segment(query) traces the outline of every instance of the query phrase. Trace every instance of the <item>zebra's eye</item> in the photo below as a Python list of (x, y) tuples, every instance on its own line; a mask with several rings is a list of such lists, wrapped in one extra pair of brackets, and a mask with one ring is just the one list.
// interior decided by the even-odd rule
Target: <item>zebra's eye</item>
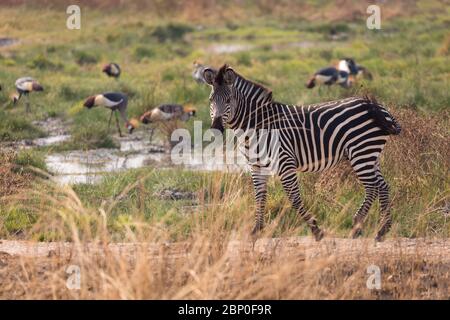
[(230, 104), (231, 100), (232, 99), (228, 98), (226, 100), (226, 104)]

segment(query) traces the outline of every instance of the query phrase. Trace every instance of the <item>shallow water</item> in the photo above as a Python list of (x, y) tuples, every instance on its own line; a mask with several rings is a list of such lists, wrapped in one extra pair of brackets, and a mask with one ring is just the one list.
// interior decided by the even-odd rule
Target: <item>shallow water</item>
[[(210, 53), (217, 54), (225, 54), (241, 52), (245, 51), (249, 51), (255, 48), (258, 48), (259, 46), (247, 44), (239, 43), (215, 43), (217, 44), (212, 44), (208, 46), (205, 50)], [(279, 51), (291, 48), (309, 48), (314, 47), (318, 45), (318, 43), (313, 41), (303, 40), (305, 41), (301, 41), (279, 42), (275, 43), (270, 46), (271, 50), (275, 51)]]
[(0, 47), (4, 47), (12, 45), (19, 42), (19, 40), (14, 38), (10, 38), (4, 37), (5, 38), (0, 38)]
[(50, 155), (46, 157), (46, 162), (48, 170), (55, 174), (55, 180), (63, 184), (88, 183), (94, 183), (100, 181), (103, 175), (107, 173), (123, 171), (124, 170), (143, 167), (154, 161), (162, 163), (164, 158), (168, 155), (161, 153), (140, 153), (124, 154), (116, 149), (95, 149), (97, 150), (79, 151), (71, 151)]
[(223, 164), (221, 160), (212, 156), (196, 157), (190, 154), (185, 155), (181, 164), (177, 165), (172, 161), (171, 156), (161, 145), (157, 145), (150, 143), (148, 133), (144, 131), (138, 131), (132, 134), (117, 139), (120, 145), (120, 149), (100, 149), (81, 151), (83, 150), (70, 151), (51, 154), (46, 157), (46, 162), (48, 170), (54, 174), (54, 180), (62, 184), (93, 183), (99, 182), (105, 174), (149, 166), (163, 169), (172, 168), (176, 166), (190, 170), (201, 171), (238, 171), (245, 170), (245, 166)]
[(254, 46), (246, 44), (233, 43), (227, 44), (223, 44), (219, 43), (217, 44), (213, 44), (209, 46), (206, 50), (207, 51), (216, 54), (234, 53), (243, 51), (247, 51), (251, 50)]
[(31, 145), (38, 146), (46, 146), (58, 144), (67, 140), (71, 137), (69, 134), (62, 134), (64, 135), (48, 136), (50, 137), (40, 138), (32, 140)]

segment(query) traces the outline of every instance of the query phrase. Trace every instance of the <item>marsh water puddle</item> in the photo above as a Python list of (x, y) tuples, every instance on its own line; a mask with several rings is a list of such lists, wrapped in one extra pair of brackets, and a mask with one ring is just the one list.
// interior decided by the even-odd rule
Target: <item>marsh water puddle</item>
[(99, 181), (105, 174), (130, 169), (143, 167), (153, 162), (162, 163), (166, 161), (167, 156), (163, 147), (151, 144), (149, 140), (146, 132), (139, 131), (134, 134), (116, 138), (120, 147), (117, 149), (108, 149), (76, 150), (49, 154), (46, 158), (46, 164), (49, 171), (54, 174), (55, 180), (61, 184), (94, 183)]
[(100, 181), (103, 176), (108, 173), (143, 167), (150, 164), (154, 161), (162, 164), (167, 155), (164, 153), (140, 153), (124, 154), (115, 149), (95, 149), (97, 150), (79, 151), (71, 151), (57, 154), (53, 154), (46, 157), (46, 162), (48, 170), (55, 174), (55, 180), (61, 184), (94, 183)]
[(32, 124), (40, 128), (49, 135), (43, 138), (38, 138), (27, 142), (27, 146), (38, 146), (40, 147), (54, 145), (61, 143), (68, 140), (71, 137), (68, 130), (69, 125), (61, 120), (60, 118), (47, 118), (46, 120), (38, 121), (33, 121)]
[(4, 47), (9, 46), (15, 44), (19, 42), (19, 40), (14, 38), (3, 37), (1, 38), (0, 39), (0, 47)]
[(293, 48), (309, 48), (314, 47), (320, 44), (314, 41), (304, 40), (302, 41), (295, 41), (277, 42), (272, 44), (268, 46), (262, 45), (257, 45), (241, 43), (216, 43), (208, 46), (205, 50), (210, 53), (217, 54), (227, 54), (240, 52), (249, 51), (256, 48), (268, 48), (274, 51), (279, 51), (288, 49)]
[(97, 149), (84, 151), (80, 150), (49, 154), (46, 158), (46, 164), (49, 171), (54, 174), (54, 180), (62, 184), (93, 183), (99, 182), (106, 174), (149, 166), (149, 168), (157, 168), (162, 170), (175, 167), (178, 167), (196, 171), (238, 171), (245, 170), (245, 166), (221, 164), (223, 161), (213, 156), (207, 157), (203, 156), (194, 158), (193, 154), (188, 154), (177, 159), (183, 161), (174, 163), (169, 152), (163, 146), (150, 143), (148, 131), (138, 131), (130, 135), (120, 138), (116, 138), (120, 146), (118, 149)]
[(248, 51), (250, 50), (255, 46), (247, 44), (231, 43), (227, 44), (219, 43), (218, 44), (214, 44), (207, 47), (206, 51), (216, 54), (234, 53), (244, 51)]

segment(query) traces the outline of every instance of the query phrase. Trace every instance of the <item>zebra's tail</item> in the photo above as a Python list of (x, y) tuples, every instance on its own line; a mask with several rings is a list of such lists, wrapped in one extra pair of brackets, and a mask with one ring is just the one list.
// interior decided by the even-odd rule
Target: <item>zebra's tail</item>
[(311, 89), (315, 86), (315, 76), (314, 76), (310, 78), (306, 84), (306, 88)]
[(376, 102), (370, 101), (369, 104), (369, 113), (374, 120), (381, 129), (386, 133), (390, 135), (396, 135), (400, 134), (401, 130), (401, 126), (397, 121), (386, 109)]

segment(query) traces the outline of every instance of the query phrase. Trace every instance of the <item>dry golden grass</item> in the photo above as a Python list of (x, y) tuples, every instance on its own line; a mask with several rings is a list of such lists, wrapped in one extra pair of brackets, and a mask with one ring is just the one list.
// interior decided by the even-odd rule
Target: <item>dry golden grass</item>
[(6, 151), (0, 150), (0, 202), (2, 197), (14, 194), (19, 190), (23, 190), (25, 188), (29, 186), (29, 182), (31, 178), (31, 175), (27, 173), (18, 173), (14, 171), (15, 165), (14, 167), (13, 161), (16, 155), (14, 151)]
[[(71, 243), (50, 243), (44, 244), (13, 242), (0, 243), (0, 249), (10, 252), (0, 252), (0, 298), (7, 299), (266, 299), (448, 299), (450, 266), (449, 241), (411, 240), (392, 240), (377, 246), (372, 242), (361, 240), (327, 239), (318, 245), (310, 238), (260, 239), (253, 246), (242, 229), (226, 235), (216, 234), (210, 231), (222, 227), (219, 219), (211, 225), (203, 226), (187, 243), (169, 243), (159, 238), (160, 232), (143, 237), (140, 232), (129, 232), (131, 243), (111, 244), (108, 233), (95, 241), (87, 242), (77, 239)], [(368, 274), (367, 267), (377, 265), (381, 271), (381, 290), (367, 289)], [(80, 268), (81, 281), (79, 289), (69, 290), (66, 285), (69, 278), (68, 267), (74, 265)], [(77, 227), (73, 227), (74, 238), (78, 237)]]

